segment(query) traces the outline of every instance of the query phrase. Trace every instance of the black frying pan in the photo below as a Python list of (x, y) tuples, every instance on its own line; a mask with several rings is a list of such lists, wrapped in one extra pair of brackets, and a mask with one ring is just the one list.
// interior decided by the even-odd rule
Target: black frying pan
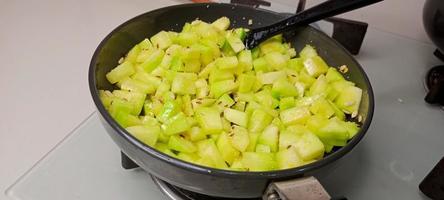
[[(104, 126), (109, 134), (122, 151), (146, 171), (167, 182), (187, 190), (212, 196), (235, 198), (249, 198), (262, 196), (264, 190), (271, 181), (286, 180), (297, 178), (308, 174), (315, 174), (329, 164), (339, 159), (351, 150), (363, 137), (368, 129), (373, 115), (374, 105), (373, 92), (369, 81), (365, 73), (357, 61), (338, 43), (323, 33), (309, 26), (298, 28), (288, 40), (298, 51), (308, 43), (316, 47), (320, 54), (330, 66), (348, 65), (349, 70), (347, 77), (363, 90), (363, 96), (359, 114), (363, 116), (361, 131), (344, 147), (336, 149), (319, 161), (307, 165), (292, 169), (264, 172), (239, 172), (216, 169), (200, 166), (173, 158), (146, 145), (137, 140), (116, 123), (105, 109), (99, 98), (98, 89), (105, 89), (112, 90), (113, 86), (105, 79), (105, 74), (115, 67), (118, 61), (133, 46), (145, 38), (149, 37), (162, 30), (169, 30), (180, 31), (185, 22), (189, 22), (198, 18), (204, 21), (213, 21), (222, 16), (228, 16), (232, 22), (232, 27), (260, 27), (284, 19), (284, 15), (270, 11), (238, 5), (224, 4), (186, 4), (167, 7), (148, 12), (132, 19), (124, 23), (111, 32), (100, 44), (95, 52), (90, 65), (89, 76), (89, 82), (90, 90)], [(253, 26), (247, 25), (251, 18)]]

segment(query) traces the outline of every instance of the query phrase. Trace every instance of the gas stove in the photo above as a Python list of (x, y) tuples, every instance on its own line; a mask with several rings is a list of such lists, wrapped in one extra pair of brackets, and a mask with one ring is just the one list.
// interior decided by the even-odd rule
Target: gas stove
[[(320, 22), (316, 26), (331, 34), (338, 40), (351, 41), (344, 38), (343, 30), (354, 30), (362, 34), (354, 34), (354, 44), (348, 47), (351, 52), (359, 55), (355, 56), (367, 73), (374, 89), (376, 105), (372, 124), (366, 136), (352, 152), (337, 162), (329, 174), (318, 179), (332, 196), (344, 196), (350, 199), (404, 199), (428, 199), (417, 188), (444, 154), (443, 143), (444, 139), (443, 128), (444, 112), (437, 107), (430, 106), (423, 100), (427, 92), (424, 88), (424, 79), (431, 67), (441, 63), (432, 54), (434, 46), (370, 28), (367, 31), (367, 24), (348, 20), (334, 18), (326, 21), (334, 23)], [(214, 198), (189, 192), (171, 185), (156, 178), (140, 169), (128, 160), (121, 160), (120, 152), (117, 146), (113, 143), (100, 123), (97, 113), (93, 113), (31, 169), (6, 191), (9, 198), (19, 200), (37, 200), (122, 199), (131, 200), (154, 199), (193, 200)], [(259, 6), (269, 6), (263, 0)], [(134, 168), (130, 170), (122, 169), (122, 164), (127, 168)], [(298, 4), (300, 10), (304, 5)], [(428, 186), (425, 181), (422, 185)]]

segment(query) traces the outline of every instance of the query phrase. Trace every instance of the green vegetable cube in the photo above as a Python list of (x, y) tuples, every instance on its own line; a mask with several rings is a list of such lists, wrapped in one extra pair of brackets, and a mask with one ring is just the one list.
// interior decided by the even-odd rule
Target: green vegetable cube
[(151, 37), (151, 39), (150, 39), (154, 47), (158, 49), (165, 49), (172, 45), (173, 43), (168, 32), (164, 31), (162, 31)]
[(258, 144), (257, 143), (255, 152), (264, 153), (271, 153), (271, 149), (270, 146), (263, 144)]
[(301, 51), (300, 53), (300, 57), (304, 59), (312, 58), (313, 57), (318, 56), (317, 52), (316, 52), (315, 48), (310, 45), (306, 45)]
[(192, 163), (196, 163), (200, 158), (196, 153), (188, 153), (180, 152), (177, 154), (177, 158), (178, 158), (185, 161)]
[(253, 67), (256, 72), (263, 71), (261, 72), (266, 72), (270, 71), (269, 65), (265, 58), (264, 57), (260, 57), (254, 60), (253, 61)]
[(141, 64), (140, 65), (141, 68), (145, 70), (145, 71), (149, 73), (153, 71), (153, 70), (159, 66), (165, 54), (163, 50), (156, 50)]
[(299, 157), (306, 161), (319, 158), (320, 157), (322, 157), (325, 149), (324, 145), (322, 142), (317, 136), (310, 132), (305, 132), (307, 133), (303, 134), (295, 147), (297, 153), (298, 153)]
[(242, 93), (250, 92), (255, 84), (256, 78), (255, 76), (251, 75), (241, 74), (238, 79), (239, 81), (239, 87), (238, 91)]
[(326, 77), (326, 78), (328, 82), (342, 81), (346, 80), (344, 78), (335, 68), (331, 67), (330, 67), (327, 72)]
[(294, 97), (284, 97), (286, 98), (281, 98), (279, 104), (279, 109), (281, 110), (285, 110), (289, 108), (291, 108), (295, 106), (295, 101)]
[(236, 56), (229, 56), (231, 57), (226, 57), (218, 58), (215, 62), (216, 66), (220, 69), (232, 69), (237, 67), (238, 65), (238, 60)]
[(286, 75), (285, 71), (275, 71), (271, 72), (263, 73), (257, 75), (258, 80), (259, 80), (264, 84), (272, 84), (276, 81), (282, 79), (286, 77)]
[(226, 38), (227, 41), (231, 47), (231, 48), (235, 53), (239, 53), (241, 51), (245, 49), (245, 45), (243, 43), (241, 39), (233, 35), (228, 35)]
[(171, 88), (171, 91), (177, 94), (184, 94), (182, 95), (189, 94), (195, 94), (196, 92), (196, 88), (194, 83), (195, 83), (197, 79), (197, 75), (193, 73), (177, 73), (174, 79), (173, 80)]
[(343, 89), (335, 101), (336, 105), (345, 112), (349, 114), (357, 113), (358, 112), (362, 96), (362, 89), (359, 88), (354, 86), (350, 86)]
[(157, 116), (157, 119), (162, 122), (166, 122), (168, 119), (177, 114), (181, 111), (181, 106), (176, 102), (172, 100), (168, 101), (166, 101), (163, 105)]
[(222, 132), (217, 140), (217, 145), (218, 149), (222, 156), (225, 161), (231, 165), (234, 161), (240, 154), (240, 153), (237, 149), (233, 147), (228, 136), (224, 131), (223, 134)]
[(341, 140), (345, 141), (349, 139), (348, 130), (341, 121), (335, 118), (333, 118), (328, 120), (328, 123), (321, 127), (316, 131), (315, 132), (318, 137), (323, 140), (328, 142), (330, 140)]
[(288, 78), (283, 78), (279, 79), (273, 83), (272, 92), (273, 97), (278, 98), (296, 96), (298, 96), (298, 92), (296, 88), (286, 79)]
[(306, 58), (308, 59), (304, 60), (304, 65), (305, 69), (308, 73), (311, 76), (316, 77), (327, 72), (329, 67), (325, 62), (320, 56), (313, 56), (315, 57)]
[(270, 153), (247, 152), (246, 152), (244, 152), (242, 158), (242, 162), (241, 160), (243, 167), (244, 167), (248, 169), (248, 171), (267, 171), (276, 169), (276, 165), (274, 157), (274, 154)]
[(261, 131), (270, 124), (273, 119), (273, 117), (261, 109), (257, 109), (253, 111), (249, 120), (248, 126), (248, 130), (251, 132), (259, 132)]
[(175, 135), (171, 136), (168, 143), (168, 147), (173, 150), (185, 153), (193, 153), (197, 151), (197, 147), (191, 142), (179, 136)]
[(154, 147), (158, 139), (159, 135), (161, 131), (159, 126), (148, 126), (142, 125), (140, 126), (135, 126), (127, 127), (126, 130), (132, 135), (142, 142), (150, 146)]
[(223, 128), (221, 118), (218, 110), (214, 107), (199, 107), (195, 112), (196, 118), (198, 122), (204, 131), (209, 134), (219, 133), (221, 132)]
[(187, 118), (184, 113), (180, 112), (166, 121), (162, 126), (162, 128), (165, 134), (170, 135), (178, 134), (186, 131), (191, 128), (191, 126)]
[(180, 32), (177, 39), (179, 44), (183, 46), (190, 46), (198, 42), (199, 40), (199, 38), (197, 34), (193, 32), (182, 32), (181, 34)]
[(205, 160), (206, 160), (207, 164), (211, 164), (209, 165), (212, 166), (223, 169), (228, 167), (213, 140), (209, 139), (207, 140), (200, 141), (197, 143), (198, 149), (198, 155)]
[(278, 52), (271, 52), (265, 55), (265, 59), (270, 66), (272, 68), (276, 70), (280, 70), (286, 67), (287, 63), (289, 59), (290, 58)]
[(237, 89), (238, 85), (232, 80), (226, 80), (222, 81), (216, 82), (211, 85), (210, 86), (210, 92), (214, 97), (218, 98), (223, 95), (223, 94), (232, 92), (233, 90)]
[(227, 108), (224, 111), (224, 117), (229, 121), (235, 124), (245, 127), (247, 127), (248, 119), (248, 117), (246, 113), (233, 109)]
[(279, 132), (279, 128), (275, 125), (271, 124), (272, 125), (267, 126), (259, 137), (258, 139), (258, 143), (260, 144), (264, 144), (270, 147), (271, 151), (273, 152), (277, 152), (278, 148), (278, 144), (279, 136), (278, 137)]
[(329, 118), (335, 114), (335, 110), (334, 109), (328, 101), (322, 98), (320, 98), (314, 102), (309, 108), (312, 113), (316, 115), (323, 116), (321, 117)]
[(233, 147), (242, 152), (246, 151), (246, 150), (249, 145), (250, 141), (250, 137), (248, 132), (245, 128), (237, 126), (234, 126), (234, 127), (231, 133), (228, 135), (231, 143), (233, 146)]
[(189, 139), (190, 141), (194, 142), (205, 139), (207, 138), (205, 133), (201, 128), (197, 126), (193, 126), (192, 128), (185, 133), (185, 137)]
[(113, 84), (123, 80), (131, 75), (136, 72), (135, 71), (132, 63), (130, 62), (123, 62), (123, 63), (119, 65), (106, 74), (106, 77), (109, 82)]
[(280, 112), (280, 118), (282, 122), (286, 125), (293, 125), (300, 124), (304, 124), (311, 115), (311, 114), (308, 108), (306, 107), (294, 107)]
[(127, 78), (120, 82), (120, 87), (121, 89), (135, 92), (139, 92), (145, 94), (149, 94), (154, 93), (155, 89), (155, 88), (153, 85), (137, 80), (129, 78)]
[(218, 30), (223, 31), (227, 30), (230, 24), (230, 22), (229, 18), (226, 17), (222, 17), (218, 19), (211, 24), (213, 26), (217, 28)]
[(303, 165), (303, 161), (299, 156), (294, 148), (290, 148), (288, 149), (283, 149), (283, 150), (276, 153), (276, 160), (278, 167), (278, 169), (285, 169), (294, 168)]
[(251, 71), (253, 67), (253, 61), (252, 54), (250, 50), (244, 50), (240, 52), (239, 51), (238, 58), (238, 67), (242, 69), (244, 71)]

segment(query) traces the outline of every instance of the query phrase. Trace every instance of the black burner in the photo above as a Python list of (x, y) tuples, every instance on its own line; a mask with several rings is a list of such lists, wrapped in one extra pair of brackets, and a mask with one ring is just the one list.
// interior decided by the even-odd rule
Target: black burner
[[(444, 65), (440, 66), (437, 66), (430, 69), (426, 76), (426, 85), (429, 91), (425, 98), (425, 100), (427, 103), (440, 105), (444, 107)], [(444, 62), (444, 55), (438, 50), (436, 50), (434, 54), (440, 59)]]
[[(182, 189), (178, 187), (172, 185), (153, 176), (151, 176), (153, 180), (158, 186), (162, 191), (164, 193), (170, 198), (173, 200), (238, 200), (233, 198), (227, 198), (213, 197), (197, 193)], [(244, 199), (238, 199), (240, 200), (261, 200), (261, 198), (251, 198), (247, 199), (243, 198)]]

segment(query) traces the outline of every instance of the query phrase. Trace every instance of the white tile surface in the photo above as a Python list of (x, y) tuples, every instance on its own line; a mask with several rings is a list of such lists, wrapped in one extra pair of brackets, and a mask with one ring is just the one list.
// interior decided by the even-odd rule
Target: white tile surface
[(87, 85), (87, 72), (91, 56), (99, 42), (114, 28), (126, 20), (143, 12), (176, 3), (170, 0), (136, 0), (128, 1), (116, 0), (70, 1), (47, 0), (43, 1), (32, 0), (28, 1), (21, 0), (0, 0), (0, 114), (0, 199), (2, 199), (4, 190), (39, 159), (94, 110)]

